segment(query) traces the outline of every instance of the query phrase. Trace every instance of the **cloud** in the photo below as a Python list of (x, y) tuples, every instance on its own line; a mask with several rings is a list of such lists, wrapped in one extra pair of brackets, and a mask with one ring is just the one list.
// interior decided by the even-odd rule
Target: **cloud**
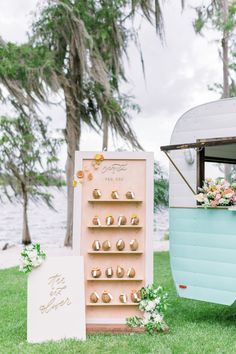
[(26, 32), (27, 33), (32, 16), (32, 12), (36, 11), (38, 0), (23, 0), (25, 1), (13, 0), (8, 1), (6, 0), (1, 0), (0, 5), (0, 36), (2, 36), (4, 40), (9, 41), (24, 42), (27, 38)]

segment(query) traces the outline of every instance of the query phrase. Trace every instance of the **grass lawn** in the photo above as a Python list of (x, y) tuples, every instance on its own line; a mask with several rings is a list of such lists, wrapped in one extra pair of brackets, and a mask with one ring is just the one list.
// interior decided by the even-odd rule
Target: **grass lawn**
[(236, 306), (229, 307), (183, 299), (177, 297), (172, 281), (169, 264), (169, 254), (166, 252), (155, 254), (155, 283), (163, 285), (170, 295), (170, 307), (166, 316), (166, 320), (170, 328), (169, 334), (156, 334), (152, 336), (145, 334), (138, 334), (116, 335), (105, 334), (89, 335), (86, 342), (79, 342), (74, 340), (70, 340), (53, 343), (49, 343), (38, 345), (31, 345), (26, 342), (26, 276), (18, 272), (16, 268), (0, 271), (0, 354), (24, 354), (22, 353), (38, 354), (43, 353), (48, 354), (55, 353), (59, 354), (66, 353), (79, 353), (94, 354), (99, 353), (103, 354), (110, 353), (114, 354), (143, 353), (161, 353), (165, 354), (172, 353), (189, 354), (194, 353), (236, 353)]

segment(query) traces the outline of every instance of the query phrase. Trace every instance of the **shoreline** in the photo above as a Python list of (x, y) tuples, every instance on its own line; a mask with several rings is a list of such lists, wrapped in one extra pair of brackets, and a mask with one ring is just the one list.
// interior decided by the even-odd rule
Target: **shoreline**
[[(19, 261), (20, 253), (23, 247), (21, 244), (10, 244), (8, 248), (5, 250), (1, 250), (5, 243), (1, 242), (0, 243), (1, 247), (0, 248), (0, 269), (9, 269), (7, 268), (15, 267), (19, 265)], [(46, 244), (42, 244), (41, 246), (44, 251), (46, 252), (47, 256), (51, 257), (62, 256), (68, 256), (73, 255), (73, 250), (69, 247), (65, 247), (61, 245)], [(154, 253), (155, 252), (160, 252), (169, 251), (169, 241), (165, 240), (161, 241), (154, 241), (153, 246)]]

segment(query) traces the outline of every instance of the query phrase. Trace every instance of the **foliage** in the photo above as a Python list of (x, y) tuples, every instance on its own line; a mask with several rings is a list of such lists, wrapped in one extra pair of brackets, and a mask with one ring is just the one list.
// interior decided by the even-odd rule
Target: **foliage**
[(60, 188), (62, 179), (59, 175), (61, 172), (57, 166), (57, 153), (61, 143), (61, 139), (53, 138), (49, 136), (48, 129), (49, 118), (44, 122), (36, 117), (31, 119), (27, 116), (20, 114), (17, 118), (0, 117), (0, 180), (4, 182), (0, 186), (0, 200), (3, 200), (2, 193), (12, 202), (16, 200), (22, 202), (23, 206), (23, 243), (31, 243), (28, 227), (27, 211), (29, 198), (35, 202), (42, 201), (46, 203), (49, 207), (53, 208), (52, 201), (52, 196), (44, 187), (49, 185), (48, 180)]
[[(0, 117), (0, 175), (2, 179), (8, 182), (2, 185), (2, 190), (10, 201), (22, 198), (22, 189), (25, 189), (29, 196), (34, 201), (43, 200), (48, 206), (52, 207), (51, 198), (53, 197), (41, 188), (43, 186), (48, 186), (48, 180), (53, 181), (54, 185), (61, 186), (61, 178), (58, 178), (61, 172), (57, 167), (57, 155), (58, 149), (61, 143), (60, 139), (53, 138), (48, 136), (47, 127), (50, 120), (48, 117), (45, 123), (43, 121), (34, 119), (30, 120), (22, 114), (15, 118), (10, 118), (4, 116)], [(13, 195), (9, 190), (9, 186), (13, 192)]]
[(19, 270), (25, 274), (29, 273), (35, 268), (41, 265), (45, 258), (46, 258), (46, 254), (41, 249), (41, 248), (40, 244), (32, 244), (28, 246), (27, 246), (21, 251), (20, 258), (20, 263)]
[(155, 287), (153, 284), (146, 287), (141, 288), (140, 292), (141, 296), (141, 300), (139, 303), (139, 309), (144, 312), (144, 316), (142, 317), (133, 316), (126, 319), (128, 326), (133, 327), (143, 327), (147, 330), (149, 334), (153, 334), (155, 331), (159, 331), (165, 329), (166, 325), (164, 321), (164, 314), (167, 309), (167, 305), (168, 293), (164, 292), (162, 287)]
[[(54, 1), (45, 1), (33, 25), (33, 40), (36, 45), (45, 46), (54, 54), (55, 66), (55, 78), (64, 92), (67, 113), (75, 123), (77, 130), (81, 129), (79, 121), (83, 122), (99, 132), (102, 126), (103, 119), (107, 119), (110, 127), (113, 132), (132, 145), (136, 149), (141, 147), (129, 123), (130, 116), (129, 111), (136, 108), (129, 96), (121, 95), (119, 88), (120, 79), (125, 79), (123, 64), (123, 55), (126, 51), (128, 40), (133, 38), (125, 26), (123, 13), (124, 7), (128, 6), (127, 1), (109, 2), (83, 1), (76, 1), (72, 2), (68, 0)], [(141, 2), (147, 17), (151, 20), (151, 2)], [(132, 11), (135, 11), (139, 3), (134, 1)], [(149, 3), (147, 7), (144, 3)], [(65, 132), (67, 137), (69, 132)]]
[[(229, 78), (230, 82), (229, 89), (229, 97), (235, 97), (236, 93), (236, 84), (235, 82), (236, 78), (235, 74), (236, 70), (236, 50), (235, 33), (236, 25), (235, 27), (236, 19), (236, 0), (229, 0), (226, 19), (224, 18), (223, 9), (223, 5), (222, 0), (209, 0), (206, 4), (199, 6), (195, 7), (196, 12), (197, 16), (193, 23), (194, 29), (197, 34), (203, 35), (205, 29), (217, 31), (219, 36), (217, 40), (221, 47), (225, 39), (229, 42)], [(220, 83), (215, 83), (209, 86), (209, 90), (217, 92), (222, 96), (223, 92), (223, 85)], [(222, 49), (219, 49), (220, 58), (223, 60)], [(225, 38), (221, 38), (223, 32)]]
[(45, 87), (44, 82), (49, 85), (55, 84), (54, 90), (59, 89), (58, 83), (55, 80), (51, 82), (54, 72), (54, 59), (52, 53), (43, 45), (34, 46), (30, 43), (22, 44), (21, 45), (14, 43), (5, 43), (0, 37), (0, 82), (3, 87), (7, 88), (8, 92), (7, 96), (3, 90), (0, 90), (0, 98), (2, 101), (9, 100), (14, 106), (23, 107), (28, 111), (32, 108), (32, 104), (38, 102), (35, 100), (46, 101), (47, 95), (46, 87)]
[(168, 206), (168, 199), (169, 201), (168, 195), (169, 187), (169, 183), (165, 173), (160, 164), (156, 161), (155, 160), (154, 167), (154, 211), (157, 211), (160, 207), (167, 206)]

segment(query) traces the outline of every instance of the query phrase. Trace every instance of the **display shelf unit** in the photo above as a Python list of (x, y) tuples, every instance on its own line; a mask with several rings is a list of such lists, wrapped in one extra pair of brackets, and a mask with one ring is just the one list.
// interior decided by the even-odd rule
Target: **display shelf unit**
[(143, 251), (88, 251), (88, 255), (89, 254), (95, 255), (93, 254), (100, 255), (131, 255), (129, 254), (139, 255), (143, 254)]
[(135, 278), (87, 278), (87, 281), (110, 281), (108, 282), (113, 281), (121, 281), (138, 282), (142, 281), (145, 279)]
[[(127, 303), (120, 302), (119, 295), (123, 293), (128, 294), (153, 282), (153, 254), (151, 237), (153, 228), (153, 153), (141, 153), (119, 152), (111, 153), (106, 151), (102, 153), (104, 160), (94, 169), (94, 152), (77, 152), (75, 158), (75, 177), (80, 170), (84, 172), (84, 178), (83, 183), (78, 183), (75, 189), (74, 200), (73, 245), (75, 251), (84, 257), (85, 269), (86, 321), (95, 325), (102, 325), (111, 326), (117, 325), (124, 326), (125, 319), (130, 316), (140, 316), (140, 311), (138, 307), (139, 303), (132, 303), (130, 296)], [(105, 290), (110, 293), (114, 300), (109, 303), (103, 303), (101, 299), (96, 303), (90, 302), (90, 296), (94, 291), (101, 295)], [(125, 269), (134, 268), (136, 276), (132, 278), (128, 278), (125, 272), (123, 279), (116, 276), (115, 270), (118, 265)], [(104, 251), (101, 246), (99, 252), (93, 249), (92, 244), (97, 239), (101, 245), (107, 240), (111, 241), (112, 249)], [(88, 269), (101, 268), (102, 274), (100, 278), (93, 278)], [(117, 250), (115, 241), (121, 238), (125, 243), (125, 250)], [(129, 243), (131, 239), (137, 239), (138, 248), (135, 252), (131, 250)], [(107, 278), (104, 271), (111, 266), (114, 272), (113, 278)], [(109, 214), (114, 217), (114, 225), (106, 225), (105, 219)], [(139, 219), (139, 225), (131, 225), (132, 214), (136, 214)], [(118, 225), (118, 216), (125, 216), (127, 220), (126, 225)], [(96, 188), (101, 191), (101, 198), (97, 199), (93, 198), (93, 193)], [(111, 199), (112, 190), (117, 190), (120, 197), (119, 199)], [(136, 199), (127, 199), (125, 194), (131, 190), (135, 195)], [(94, 216), (99, 216), (102, 225), (93, 225)], [(89, 173), (93, 175), (91, 179), (87, 178)]]
[(118, 225), (100, 225), (102, 226), (96, 225), (88, 225), (88, 228), (91, 229), (140, 229), (144, 227), (141, 225), (120, 225), (122, 226)]
[(86, 306), (138, 306), (138, 303), (87, 303)]
[(118, 200), (114, 199), (115, 200), (111, 199), (112, 200), (106, 199), (89, 199), (88, 202), (91, 203), (136, 203), (140, 204), (143, 203), (143, 200), (133, 199), (127, 200), (129, 199), (116, 199)]

